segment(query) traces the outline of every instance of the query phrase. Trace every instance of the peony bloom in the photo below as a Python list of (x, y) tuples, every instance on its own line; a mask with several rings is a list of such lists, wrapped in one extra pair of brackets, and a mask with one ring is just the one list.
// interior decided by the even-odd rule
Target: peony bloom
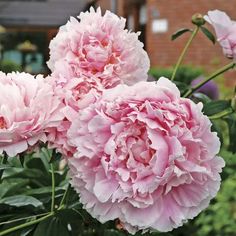
[(236, 59), (236, 23), (230, 19), (228, 15), (224, 12), (217, 10), (213, 10), (215, 11), (208, 11), (208, 15), (207, 15), (203, 18), (214, 27), (216, 34), (218, 42), (219, 42), (223, 49), (223, 51), (226, 57)]
[(102, 17), (100, 8), (95, 11), (92, 7), (88, 12), (82, 13), (78, 16), (79, 20), (71, 17), (67, 24), (61, 27), (57, 35), (50, 43), (50, 60), (47, 62), (49, 67), (58, 80), (58, 82), (63, 84), (76, 77), (86, 76), (87, 77), (96, 76), (105, 88), (111, 88), (121, 83), (125, 83), (129, 85), (133, 84), (141, 80), (146, 80), (150, 64), (147, 54), (143, 49), (143, 45), (138, 39), (139, 33), (135, 33), (125, 30), (125, 20), (108, 11)]
[(85, 209), (94, 217), (103, 223), (110, 220), (119, 219), (123, 227), (131, 233), (141, 230), (156, 230), (166, 232), (178, 227), (207, 207), (210, 201), (216, 194), (220, 186), (220, 173), (224, 163), (223, 159), (216, 156), (219, 151), (220, 143), (216, 133), (211, 131), (211, 122), (202, 112), (202, 103), (196, 104), (189, 99), (181, 98), (179, 90), (172, 82), (165, 78), (160, 78), (158, 82), (141, 82), (129, 87), (125, 85), (119, 85), (115, 88), (104, 91), (101, 99), (82, 110), (73, 121), (68, 133), (69, 142), (78, 149), (69, 161), (71, 184), (80, 195), (80, 199)]
[(62, 118), (62, 116), (59, 111), (61, 104), (59, 98), (55, 96), (52, 86), (46, 82), (42, 76), (37, 76), (36, 79), (31, 75), (26, 73), (15, 73), (5, 74), (0, 71), (0, 147), (0, 153), (6, 152), (10, 156), (14, 156), (22, 152), (27, 150), (28, 146), (36, 144), (39, 140), (44, 142), (48, 141), (45, 134), (47, 129), (56, 126)]
[(64, 107), (61, 111), (65, 118), (59, 123), (57, 127), (53, 127), (50, 131), (48, 137), (49, 144), (50, 148), (55, 148), (62, 154), (64, 158), (68, 158), (72, 157), (75, 151), (75, 147), (69, 144), (67, 138), (67, 132), (71, 125), (71, 123), (77, 116), (77, 112), (81, 109), (87, 107), (90, 103), (94, 103), (102, 93), (103, 87), (99, 80), (95, 76), (88, 78), (84, 76), (79, 78), (73, 78), (73, 80), (68, 81), (68, 83), (63, 86), (57, 85), (57, 78), (53, 77), (49, 79), (51, 84), (55, 86), (56, 93), (63, 103)]

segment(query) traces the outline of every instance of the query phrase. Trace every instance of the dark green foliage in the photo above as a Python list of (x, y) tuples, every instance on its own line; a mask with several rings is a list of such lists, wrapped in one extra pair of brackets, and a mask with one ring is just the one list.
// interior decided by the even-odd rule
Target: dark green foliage
[(199, 236), (209, 236), (213, 235), (218, 236), (236, 236), (236, 194), (235, 196), (236, 188), (236, 174), (235, 170), (236, 166), (236, 155), (224, 150), (221, 153), (221, 155), (225, 160), (227, 164), (223, 171), (222, 176), (224, 180), (223, 180), (221, 188), (215, 200), (213, 200), (211, 205), (196, 218), (195, 224), (198, 228), (196, 235)]
[[(185, 86), (190, 84), (192, 80), (203, 74), (203, 70), (201, 68), (193, 67), (189, 65), (184, 65), (186, 66), (180, 66), (176, 74), (174, 82), (177, 81), (182, 83), (183, 86), (185, 83)], [(173, 68), (151, 68), (149, 72), (149, 74), (153, 76), (154, 78), (158, 79), (162, 76), (166, 77), (167, 78), (171, 78), (172, 72), (173, 72)]]
[[(50, 212), (51, 196), (51, 175), (49, 162), (52, 158), (53, 151), (42, 148), (39, 153), (25, 155), (23, 165), (18, 158), (20, 157), (10, 158), (6, 164), (0, 166), (4, 170), (2, 180), (0, 184), (0, 232), (5, 229), (31, 221), (46, 215)], [(234, 236), (236, 231), (235, 227), (236, 213), (236, 199), (235, 195), (236, 189), (236, 155), (230, 152), (223, 150), (221, 154), (225, 159), (227, 164), (222, 175), (223, 180), (221, 190), (210, 206), (195, 219), (184, 225), (184, 226), (169, 233), (160, 233), (156, 232), (142, 234), (145, 236), (208, 236), (214, 235), (219, 236)], [(17, 231), (8, 235), (13, 236), (57, 236), (55, 235), (66, 236), (128, 236), (126, 232), (116, 229), (116, 222), (108, 222), (105, 224), (101, 224), (95, 219), (94, 219), (84, 210), (79, 202), (79, 195), (70, 187), (65, 197), (64, 207), (56, 211), (54, 215), (49, 217), (45, 220)], [(59, 160), (55, 160), (53, 163), (55, 169), (56, 185), (55, 193), (56, 197), (56, 204), (58, 207), (68, 185), (67, 169), (59, 170)], [(137, 233), (136, 236), (141, 236), (141, 233)], [(216, 122), (216, 127), (221, 126)], [(6, 221), (10, 223), (5, 224)]]
[(226, 121), (228, 125), (229, 139), (229, 145), (228, 150), (234, 153), (236, 153), (236, 115), (234, 112), (234, 114), (230, 116), (225, 118), (224, 120)]
[[(38, 152), (30, 154), (26, 153), (16, 157), (8, 158), (7, 162), (0, 165), (0, 172), (2, 172), (2, 178), (0, 178), (0, 233), (5, 230), (22, 224), (31, 222), (42, 217), (46, 217), (45, 219), (37, 223), (8, 234), (10, 236), (115, 236), (125, 236), (129, 235), (127, 232), (117, 229), (117, 222), (113, 221), (102, 224), (88, 214), (82, 207), (79, 201), (79, 196), (72, 188), (68, 187), (69, 182), (67, 173), (68, 169), (60, 166), (61, 156), (53, 150), (50, 150), (42, 146)], [(212, 130), (217, 132), (223, 144), (221, 154), (227, 164), (222, 173), (222, 187), (217, 197), (213, 199), (209, 207), (193, 220), (190, 221), (183, 226), (168, 233), (161, 233), (157, 232), (141, 234), (139, 231), (135, 236), (209, 236), (213, 235), (218, 236), (236, 236), (236, 170), (236, 125), (236, 117), (235, 113), (215, 119), (215, 117), (225, 112), (231, 111), (233, 112), (230, 101), (211, 101), (207, 96), (197, 92), (192, 99), (196, 102), (202, 102), (204, 105), (203, 112), (212, 118)], [(186, 91), (192, 80), (201, 75), (203, 71), (189, 66), (183, 66), (178, 70), (175, 82), (182, 92)], [(159, 69), (155, 68), (150, 70), (150, 74), (157, 79), (162, 76), (170, 78), (172, 73), (172, 69)], [(53, 165), (55, 172), (55, 211), (51, 215), (52, 189), (52, 181), (51, 176), (52, 172), (51, 165)], [(0, 157), (0, 164), (4, 158)], [(66, 200), (61, 204), (62, 199)]]
[(14, 62), (8, 60), (4, 60), (0, 62), (0, 71), (7, 73), (9, 73), (15, 71), (21, 71), (21, 66), (18, 64), (17, 64)]
[(220, 100), (216, 101), (211, 101), (205, 104), (204, 105), (203, 110), (204, 114), (208, 116), (212, 116), (225, 111), (227, 110), (228, 111), (232, 111), (233, 113), (233, 110), (231, 106), (231, 102), (229, 101), (223, 100)]

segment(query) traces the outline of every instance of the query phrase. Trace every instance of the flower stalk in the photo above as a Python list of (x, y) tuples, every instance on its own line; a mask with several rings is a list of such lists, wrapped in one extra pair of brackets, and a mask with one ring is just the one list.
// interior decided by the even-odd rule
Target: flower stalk
[(52, 189), (51, 204), (51, 212), (54, 212), (55, 206), (55, 176), (53, 164), (49, 165), (51, 166), (51, 173), (52, 185)]
[(70, 184), (68, 184), (67, 189), (65, 191), (60, 203), (59, 206), (58, 210), (62, 209), (63, 207), (64, 209), (64, 203), (66, 199), (69, 194), (70, 190)]
[(54, 215), (54, 212), (52, 212), (47, 215), (32, 221), (30, 221), (20, 225), (7, 229), (1, 232), (0, 231), (0, 236), (6, 235), (12, 232), (16, 231), (20, 229), (22, 229), (29, 226), (39, 223), (49, 218)]
[(234, 113), (234, 110), (232, 109), (228, 109), (226, 110), (221, 112), (214, 115), (210, 116), (209, 117), (210, 120), (214, 120), (223, 118)]
[(175, 66), (171, 77), (171, 81), (173, 81), (176, 75), (178, 69), (181, 64), (186, 53), (193, 40), (197, 34), (199, 30), (199, 26), (197, 25), (195, 29), (192, 33), (190, 38), (189, 39), (182, 52), (181, 53), (180, 57), (179, 57), (177, 62)]
[(232, 62), (228, 64), (218, 70), (208, 77), (203, 81), (198, 84), (192, 88), (191, 88), (182, 96), (186, 98), (187, 97), (191, 96), (194, 92), (200, 88), (208, 82), (213, 79), (227, 71), (235, 67), (235, 62)]

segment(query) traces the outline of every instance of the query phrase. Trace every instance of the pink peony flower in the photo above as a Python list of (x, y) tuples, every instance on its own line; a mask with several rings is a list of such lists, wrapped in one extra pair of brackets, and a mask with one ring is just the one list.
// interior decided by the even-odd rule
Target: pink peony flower
[(218, 42), (219, 42), (223, 49), (223, 51), (226, 57), (236, 59), (236, 23), (230, 19), (228, 15), (224, 12), (217, 10), (213, 10), (215, 11), (208, 11), (208, 15), (207, 15), (203, 18), (214, 27), (216, 34)]
[(51, 83), (55, 86), (56, 93), (61, 100), (65, 107), (60, 111), (64, 114), (64, 118), (57, 127), (53, 127), (50, 131), (48, 136), (49, 146), (51, 148), (55, 148), (62, 154), (64, 158), (68, 158), (72, 157), (75, 151), (75, 147), (69, 144), (67, 138), (67, 132), (71, 125), (71, 123), (77, 116), (77, 112), (81, 109), (87, 107), (90, 103), (94, 103), (102, 93), (103, 87), (99, 80), (93, 76), (89, 78), (84, 76), (79, 78), (74, 78), (67, 83), (63, 86), (60, 86), (60, 84), (57, 84), (57, 78), (53, 77), (49, 79)]
[(67, 24), (61, 27), (57, 35), (50, 43), (50, 60), (47, 62), (49, 67), (57, 78), (59, 83), (65, 83), (72, 78), (84, 76), (88, 77), (95, 76), (99, 79), (105, 88), (110, 88), (115, 86), (120, 83), (125, 83), (129, 85), (133, 84), (139, 81), (147, 79), (147, 73), (149, 69), (149, 58), (143, 48), (143, 44), (138, 39), (139, 33), (135, 33), (125, 30), (125, 20), (108, 11), (102, 17), (100, 8), (95, 11), (92, 7), (88, 12), (82, 13), (78, 16), (79, 20), (71, 17)]
[(35, 78), (31, 75), (26, 73), (15, 73), (5, 74), (0, 71), (0, 147), (0, 153), (6, 152), (10, 156), (14, 156), (22, 152), (27, 150), (28, 146), (36, 144), (39, 140), (45, 142), (47, 141), (46, 136), (46, 130), (51, 127), (56, 126), (62, 118), (62, 116), (59, 111), (61, 104), (59, 98), (55, 96), (52, 86), (45, 82), (44, 78), (40, 75)]
[(209, 202), (216, 194), (220, 186), (220, 173), (224, 163), (223, 159), (215, 155), (219, 152), (220, 143), (216, 133), (211, 131), (211, 122), (202, 112), (202, 103), (196, 104), (189, 99), (181, 98), (179, 90), (172, 82), (165, 78), (161, 78), (158, 82), (141, 82), (129, 87), (125, 85), (119, 85), (113, 89), (105, 90), (100, 100), (80, 111), (78, 117), (74, 119), (68, 133), (69, 142), (77, 148), (77, 152), (68, 160), (70, 169), (71, 184), (80, 195), (80, 199), (85, 209), (94, 217), (103, 223), (110, 220), (119, 219), (123, 227), (131, 233), (141, 230), (156, 230), (165, 232), (180, 226), (189, 219), (191, 219), (208, 206)]

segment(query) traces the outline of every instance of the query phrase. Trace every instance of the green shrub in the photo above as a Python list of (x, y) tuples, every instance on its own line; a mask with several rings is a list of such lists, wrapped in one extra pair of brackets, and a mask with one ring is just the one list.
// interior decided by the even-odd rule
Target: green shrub
[(223, 173), (222, 177), (223, 179), (221, 188), (217, 196), (212, 202), (209, 207), (198, 216), (195, 221), (195, 224), (198, 229), (196, 235), (197, 236), (206, 236), (210, 235), (221, 236), (221, 235), (228, 236), (236, 236), (236, 194), (235, 196), (236, 188), (236, 174), (235, 170), (236, 164), (236, 158), (235, 154), (222, 150), (221, 155), (225, 160), (227, 164), (225, 168), (223, 169)]
[(7, 73), (9, 73), (15, 71), (21, 71), (21, 66), (18, 64), (12, 61), (8, 60), (4, 60), (0, 62), (0, 71)]
[[(197, 67), (193, 67), (189, 65), (185, 66), (181, 66), (178, 70), (175, 77), (175, 81), (179, 81), (183, 83), (190, 84), (192, 80), (203, 74), (203, 70), (201, 68)], [(161, 77), (162, 76), (169, 78), (171, 78), (172, 72), (173, 72), (173, 68), (160, 68), (154, 67), (156, 68), (151, 68), (149, 72), (150, 75), (157, 79)]]

